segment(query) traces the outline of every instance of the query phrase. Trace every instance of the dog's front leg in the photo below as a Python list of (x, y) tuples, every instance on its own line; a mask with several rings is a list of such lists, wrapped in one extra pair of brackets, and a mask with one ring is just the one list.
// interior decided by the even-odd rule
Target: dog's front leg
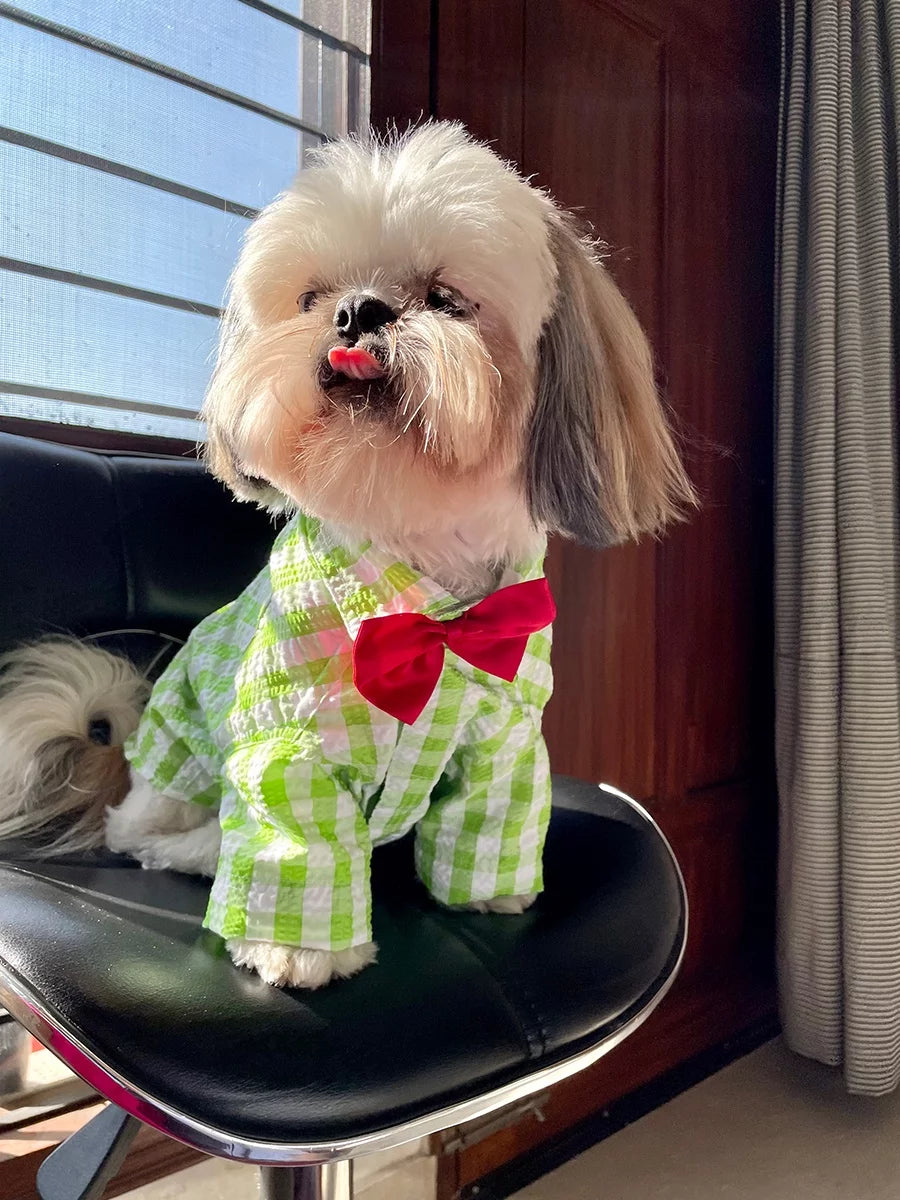
[(234, 789), (227, 789), (222, 809), (222, 845), (206, 923), (224, 938), (234, 963), (254, 971), (271, 986), (313, 988), (353, 975), (376, 960), (376, 948), (371, 937), (370, 861), (371, 845), (368, 826), (359, 804), (329, 765), (299, 756), (292, 741), (274, 739), (239, 748), (226, 766)]
[(372, 942), (337, 951), (310, 949), (263, 941), (234, 938), (227, 941), (227, 948), (235, 964), (253, 970), (267, 983), (274, 986), (314, 989), (324, 986), (334, 979), (347, 979), (375, 961), (378, 947)]
[(513, 717), (497, 731), (488, 721), (472, 723), (468, 732), (473, 741), (459, 748), (446, 772), (447, 789), (420, 820), (416, 830), (416, 859), (418, 874), (436, 900), (449, 907), (482, 913), (521, 914), (533, 904), (543, 884), (542, 854), (551, 801), (549, 764), (544, 743), (537, 727), (530, 738)]

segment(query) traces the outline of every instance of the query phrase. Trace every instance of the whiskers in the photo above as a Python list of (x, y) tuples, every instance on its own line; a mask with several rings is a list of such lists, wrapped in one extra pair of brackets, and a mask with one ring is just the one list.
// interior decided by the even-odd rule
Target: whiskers
[(415, 308), (386, 330), (388, 375), (403, 384), (396, 407), (402, 436), (415, 432), (419, 452), (444, 464), (466, 468), (474, 464), (490, 443), (501, 376), (476, 324)]

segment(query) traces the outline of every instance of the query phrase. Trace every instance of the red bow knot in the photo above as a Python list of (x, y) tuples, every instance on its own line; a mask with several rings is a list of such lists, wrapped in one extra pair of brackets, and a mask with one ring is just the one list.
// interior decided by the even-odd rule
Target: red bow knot
[(407, 724), (413, 723), (425, 708), (441, 676), (446, 647), (473, 666), (511, 682), (519, 670), (529, 636), (552, 623), (557, 612), (546, 579), (542, 578), (511, 585), (490, 595), (457, 618), (442, 622), (418, 613), (403, 613), (365, 619), (361, 624), (352, 650), (353, 678), (357, 690), (376, 707)]

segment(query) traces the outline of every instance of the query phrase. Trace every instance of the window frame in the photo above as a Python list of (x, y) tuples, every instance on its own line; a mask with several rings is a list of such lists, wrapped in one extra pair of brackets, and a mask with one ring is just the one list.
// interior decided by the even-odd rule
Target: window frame
[(0, 432), (32, 438), (56, 444), (67, 445), (89, 450), (110, 453), (135, 453), (151, 457), (200, 458), (201, 444), (185, 439), (168, 438), (158, 435), (143, 435), (135, 433), (107, 430), (95, 427), (44, 421), (36, 419), (0, 416)]
[[(99, 427), (47, 421), (40, 418), (12, 417), (0, 413), (0, 432), (106, 453), (134, 453), (152, 457), (201, 458), (202, 443), (187, 439), (103, 429)], [(265, 0), (241, 0), (248, 6), (279, 20), (297, 33), (313, 37), (321, 44), (346, 53), (351, 77), (348, 81), (349, 124), (358, 123), (359, 113), (352, 106), (358, 91), (354, 88), (352, 73), (359, 70), (360, 56), (366, 53), (358, 46), (318, 27)], [(383, 46), (380, 35), (382, 6), (380, 0), (371, 0), (372, 49), (367, 56), (370, 72), (370, 120), (373, 125), (376, 107), (374, 92), (375, 64)], [(156, 73), (177, 76), (183, 74), (112, 46), (116, 58), (150, 63)], [(75, 32), (41, 18), (20, 14), (20, 23), (37, 28), (56, 27), (71, 35)], [(92, 43), (94, 49), (107, 53), (107, 45), (99, 39), (80, 34), (72, 40)], [(298, 118), (296, 124), (298, 130), (314, 129)], [(198, 89), (218, 91), (211, 86)], [(379, 33), (376, 51), (376, 29)], [(198, 397), (198, 412), (202, 397)], [(377, 109), (381, 110), (380, 96)]]

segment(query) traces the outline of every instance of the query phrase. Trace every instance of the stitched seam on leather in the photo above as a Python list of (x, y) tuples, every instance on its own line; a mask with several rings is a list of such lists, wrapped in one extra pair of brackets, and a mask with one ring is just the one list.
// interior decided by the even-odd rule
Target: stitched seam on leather
[(196, 927), (200, 926), (202, 918), (114, 896), (107, 893), (97, 891), (66, 881), (53, 879), (19, 865), (3, 863), (2, 868), (50, 885), (60, 890), (67, 891), (102, 902), (149, 915), (162, 917)]
[[(507, 970), (501, 973), (497, 970), (497, 957), (494, 951), (468, 929), (455, 926), (450, 915), (435, 914), (443, 928), (448, 931), (472, 953), (500, 987), (509, 1008), (516, 1020), (530, 1057), (536, 1059), (546, 1055), (548, 1035), (545, 1023), (539, 1011), (530, 988), (517, 973), (511, 973)], [(523, 1021), (519, 1007), (511, 997), (510, 987), (516, 987), (516, 999), (529, 1010), (531, 1021), (530, 1026)]]
[(110, 486), (113, 496), (125, 589), (125, 596), (127, 619), (132, 620), (135, 615), (135, 588), (133, 566), (124, 524), (119, 470), (115, 459), (111, 457), (103, 457), (110, 479)]
[(428, 913), (429, 918), (433, 920), (460, 945), (469, 952), (498, 985), (507, 1011), (514, 1022), (524, 1050), (528, 1059), (534, 1059), (540, 1056), (535, 1050), (533, 1031), (523, 1022), (521, 1013), (516, 1005), (511, 999), (503, 982), (472, 943), (472, 939), (464, 937), (459, 929), (453, 927), (453, 922), (444, 920), (441, 914)]

